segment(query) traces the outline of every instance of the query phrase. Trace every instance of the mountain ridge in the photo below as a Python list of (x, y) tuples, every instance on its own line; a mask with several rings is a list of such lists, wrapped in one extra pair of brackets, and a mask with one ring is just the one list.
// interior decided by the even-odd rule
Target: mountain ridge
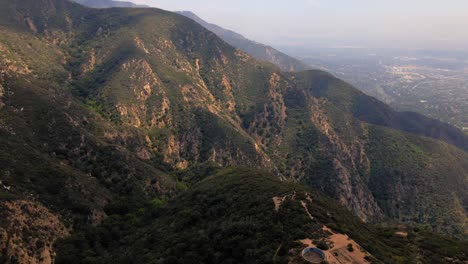
[[(193, 20), (217, 35), (231, 45), (240, 49), (257, 58), (257, 59), (267, 61), (276, 65), (284, 71), (302, 71), (310, 68), (298, 60), (271, 47), (248, 39), (240, 34), (233, 31), (225, 29), (214, 24), (209, 23), (205, 21), (192, 12), (188, 11), (178, 11), (176, 12)], [(131, 2), (127, 2), (110, 0), (72, 0), (82, 5), (94, 8), (130, 7), (149, 7), (145, 5), (137, 5)]]
[(243, 36), (242, 35), (231, 30), (225, 29), (217, 25), (205, 21), (191, 11), (178, 11), (177, 13), (187, 17), (193, 20), (214, 33), (231, 45), (242, 50), (260, 60), (267, 61), (276, 65), (283, 71), (302, 71), (310, 68), (298, 60), (271, 47), (248, 39)]
[[(0, 17), (0, 95), (0, 137), (1, 163), (0, 214), (32, 220), (33, 208), (29, 213), (14, 209), (26, 204), (48, 212), (61, 222), (52, 230), (67, 228), (68, 232), (41, 233), (32, 240), (28, 223), (15, 228), (11, 222), (0, 223), (2, 242), (17, 236), (19, 242), (1, 243), (10, 258), (39, 259), (41, 254), (54, 254), (50, 246), (67, 233), (74, 233), (104, 222), (112, 216), (132, 214), (144, 204), (171, 200), (201, 179), (203, 166), (246, 166), (266, 169), (283, 179), (309, 185), (330, 196), (365, 221), (400, 221), (409, 225), (426, 225), (429, 230), (465, 237), (468, 161), (466, 152), (449, 144), (389, 127), (373, 125), (360, 120), (349, 102), (369, 103), (373, 108), (372, 98), (359, 95), (348, 85), (321, 72), (285, 73), (269, 63), (259, 61), (233, 47), (188, 18), (158, 9), (91, 9), (60, 0), (22, 1), (6, 0), (0, 0), (0, 10), (9, 16)], [(31, 243), (36, 237), (48, 247), (37, 247)], [(48, 229), (43, 225), (30, 228)], [(50, 14), (50, 5), (57, 10)]]
[(129, 7), (133, 8), (142, 7), (148, 7), (150, 6), (144, 5), (138, 5), (133, 3), (133, 2), (128, 1), (124, 1), (104, 0), (71, 0), (82, 5), (94, 8), (102, 8), (123, 7)]

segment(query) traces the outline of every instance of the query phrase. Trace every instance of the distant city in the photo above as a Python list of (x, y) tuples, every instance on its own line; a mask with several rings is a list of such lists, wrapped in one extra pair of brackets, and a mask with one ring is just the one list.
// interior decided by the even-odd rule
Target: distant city
[(414, 111), (443, 121), (456, 126), (468, 133), (468, 53), (456, 51), (414, 51), (391, 49), (384, 50), (360, 48), (338, 47), (340, 48), (315, 48), (305, 49), (281, 48), (286, 52), (300, 59), (305, 63), (313, 67), (330, 71), (338, 77), (347, 81), (364, 92), (385, 102), (400, 111)]

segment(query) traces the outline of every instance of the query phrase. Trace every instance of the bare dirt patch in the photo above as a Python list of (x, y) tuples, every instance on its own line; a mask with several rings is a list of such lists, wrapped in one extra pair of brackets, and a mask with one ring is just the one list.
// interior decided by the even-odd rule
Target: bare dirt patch
[(303, 252), (303, 253), (302, 257), (307, 261), (311, 263), (320, 263), (324, 260), (323, 255), (320, 254), (316, 252), (312, 251), (308, 251), (304, 253), (304, 251), (308, 250), (310, 248), (306, 248)]
[[(326, 259), (330, 264), (365, 264), (370, 263), (364, 258), (371, 255), (366, 251), (356, 242), (346, 235), (333, 232), (329, 227), (323, 226), (322, 230), (332, 234), (326, 239), (326, 243), (329, 245), (330, 249), (322, 251), (325, 253)], [(300, 241), (300, 242), (309, 247), (316, 247), (316, 246), (311, 239), (304, 239)]]
[(408, 235), (408, 233), (403, 231), (398, 231), (394, 233), (396, 234), (395, 235), (399, 236), (400, 237), (406, 238)]

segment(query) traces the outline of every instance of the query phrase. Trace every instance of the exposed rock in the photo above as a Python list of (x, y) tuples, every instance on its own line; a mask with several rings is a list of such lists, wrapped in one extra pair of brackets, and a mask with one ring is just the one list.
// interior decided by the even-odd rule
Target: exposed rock
[(4, 75), (9, 76), (18, 74), (20, 75), (24, 75), (29, 74), (32, 72), (26, 64), (4, 57), (0, 57), (0, 76)]
[(222, 82), (225, 88), (225, 90), (224, 92), (227, 98), (227, 109), (232, 112), (233, 111), (235, 111), (235, 107), (236, 105), (234, 96), (232, 91), (232, 87), (230, 81), (226, 76), (227, 75), (223, 75), (223, 77)]
[(144, 42), (140, 39), (142, 38), (136, 37), (135, 38), (135, 42), (137, 46), (138, 47), (142, 50), (147, 54), (149, 54), (150, 53), (148, 49), (146, 48)]
[(177, 162), (176, 166), (175, 167), (180, 170), (184, 170), (184, 169), (188, 168), (189, 164), (189, 162), (185, 160)]
[(5, 95), (5, 90), (1, 83), (0, 84), (0, 109), (5, 105), (3, 101), (4, 93)]
[(197, 58), (195, 62), (196, 70), (199, 74), (200, 68), (200, 60)]
[[(156, 127), (161, 128), (171, 124), (172, 120), (170, 109), (170, 101), (165, 91), (162, 86), (162, 82), (153, 70), (150, 64), (145, 59), (137, 60), (134, 59), (123, 63), (121, 67), (121, 76), (129, 76), (127, 81), (122, 81), (122, 89), (129, 89), (125, 93), (130, 92), (133, 100), (125, 100), (131, 98), (126, 98), (116, 103), (116, 109), (122, 118), (122, 121), (135, 127), (139, 127), (152, 128)], [(139, 104), (134, 104), (134, 100), (136, 100)]]
[(274, 203), (274, 207), (277, 212), (280, 210), (282, 203), (286, 200), (287, 196), (282, 196), (284, 197), (273, 197), (272, 199)]
[(238, 49), (237, 49), (235, 53), (235, 55), (241, 60), (239, 61), (246, 62), (250, 59), (252, 58), (246, 53)]
[[(181, 86), (181, 91), (186, 102), (195, 104), (208, 106), (211, 112), (216, 113), (220, 111), (215, 110), (214, 111), (215, 107), (213, 104), (216, 100), (212, 93), (207, 88), (205, 83), (203, 82), (200, 86), (194, 87), (196, 86), (188, 84)], [(208, 104), (210, 105), (205, 105)]]

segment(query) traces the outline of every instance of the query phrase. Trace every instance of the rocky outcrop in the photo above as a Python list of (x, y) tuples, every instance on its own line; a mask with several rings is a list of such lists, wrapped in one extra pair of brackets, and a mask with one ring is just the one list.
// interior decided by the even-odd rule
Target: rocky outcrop
[(6, 54), (2, 54), (0, 58), (0, 76), (22, 75), (30, 74), (32, 72), (26, 64), (25, 66), (25, 64), (9, 58), (6, 58)]
[(226, 102), (227, 109), (228, 111), (233, 112), (235, 111), (236, 105), (235, 99), (233, 94), (231, 82), (226, 76), (227, 75), (223, 75), (222, 82), (224, 86), (224, 94), (226, 95), (226, 99), (227, 103)]
[(137, 37), (136, 36), (134, 40), (136, 45), (136, 46), (141, 49), (141, 50), (145, 52), (145, 54), (149, 54), (150, 53), (148, 49), (146, 47), (144, 43), (141, 38)]
[[(171, 115), (170, 111), (171, 105), (170, 101), (164, 90), (161, 81), (146, 60), (134, 60), (123, 63), (120, 70), (120, 75), (127, 76), (127, 80), (119, 80), (122, 91), (122, 93), (127, 94), (125, 100), (119, 98), (115, 105), (116, 109), (124, 123), (137, 127), (151, 128), (162, 128), (171, 124)], [(113, 89), (111, 86), (107, 89)]]

